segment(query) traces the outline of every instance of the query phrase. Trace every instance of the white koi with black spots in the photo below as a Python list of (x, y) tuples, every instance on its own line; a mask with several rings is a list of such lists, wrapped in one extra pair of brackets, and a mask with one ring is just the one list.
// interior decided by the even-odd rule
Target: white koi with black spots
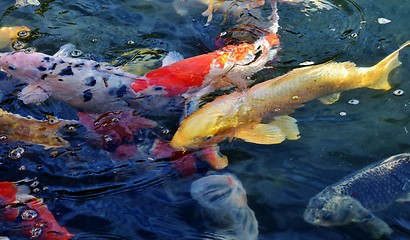
[(137, 76), (125, 72), (119, 68), (111, 65), (90, 60), (68, 57), (68, 53), (75, 47), (70, 44), (66, 44), (53, 56), (37, 52), (32, 53), (21, 51), (4, 53), (0, 53), (0, 67), (12, 77), (18, 79), (28, 84), (19, 94), (18, 98), (26, 104), (43, 102), (50, 97), (64, 102), (76, 108), (86, 112), (99, 113), (129, 109), (130, 101), (134, 95), (129, 90), (130, 85)]

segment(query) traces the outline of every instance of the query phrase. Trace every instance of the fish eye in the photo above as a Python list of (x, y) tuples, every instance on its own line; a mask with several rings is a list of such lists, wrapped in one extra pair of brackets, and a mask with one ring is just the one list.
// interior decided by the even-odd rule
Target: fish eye
[(54, 124), (57, 123), (57, 120), (53, 118), (49, 118), (51, 119), (48, 119), (48, 123), (50, 124)]
[(212, 139), (213, 137), (214, 136), (210, 135), (204, 138), (206, 139), (204, 140), (208, 141)]

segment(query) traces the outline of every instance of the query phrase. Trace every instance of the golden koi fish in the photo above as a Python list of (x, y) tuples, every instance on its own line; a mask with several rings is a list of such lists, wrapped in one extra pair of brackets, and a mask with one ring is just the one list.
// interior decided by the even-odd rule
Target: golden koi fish
[(399, 51), (410, 44), (407, 40), (400, 48), (372, 67), (357, 67), (353, 62), (330, 62), (318, 65), (295, 69), (286, 74), (256, 85), (243, 92), (235, 92), (228, 95), (222, 96), (207, 104), (183, 120), (170, 143), (172, 147), (179, 150), (199, 148), (220, 142), (227, 138), (240, 138), (246, 141), (261, 144), (278, 144), (286, 139), (295, 140), (299, 138), (299, 132), (295, 119), (286, 115), (293, 113), (296, 108), (302, 107), (304, 103), (318, 98), (324, 103), (330, 104), (338, 100), (341, 91), (359, 88), (366, 88), (387, 90), (391, 88), (387, 80), (390, 72), (402, 63), (398, 60)]
[(11, 27), (1, 27), (0, 30), (0, 49), (5, 48), (9, 46), (12, 48), (13, 43), (19, 39), (26, 38), (30, 35), (30, 30), (28, 27), (24, 26), (15, 26)]
[(38, 120), (33, 118), (29, 118), (23, 117), (17, 114), (13, 114), (0, 109), (0, 142), (11, 141), (21, 141), (26, 143), (37, 144), (45, 147), (45, 149), (61, 147), (66, 147), (70, 144), (60, 136), (57, 132), (61, 127), (68, 125), (75, 124), (78, 122), (74, 120), (63, 120), (55, 118), (50, 118), (47, 120)]

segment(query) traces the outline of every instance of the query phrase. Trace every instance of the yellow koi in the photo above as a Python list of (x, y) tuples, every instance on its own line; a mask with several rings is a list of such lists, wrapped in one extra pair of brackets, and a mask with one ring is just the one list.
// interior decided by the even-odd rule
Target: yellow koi
[(304, 103), (319, 98), (323, 103), (330, 104), (338, 100), (341, 91), (359, 88), (366, 88), (387, 90), (391, 88), (388, 82), (388, 74), (402, 63), (398, 59), (399, 51), (410, 44), (407, 40), (400, 48), (372, 67), (357, 67), (353, 62), (332, 62), (295, 69), (286, 74), (256, 85), (246, 91), (233, 93), (219, 97), (212, 102), (208, 103), (183, 120), (170, 143), (172, 147), (179, 150), (194, 149), (218, 143), (226, 139), (240, 138), (246, 141), (261, 144), (278, 144), (286, 139), (295, 140), (300, 137), (296, 120), (288, 115), (294, 112), (296, 108), (302, 107)]
[(21, 141), (26, 143), (37, 144), (45, 147), (45, 149), (69, 146), (69, 143), (60, 136), (61, 135), (56, 132), (64, 126), (76, 124), (78, 122), (74, 120), (63, 120), (51, 117), (47, 120), (39, 120), (29, 117), (23, 117), (17, 114), (10, 113), (1, 109), (0, 110), (0, 142)]
[(30, 30), (28, 27), (24, 26), (15, 26), (11, 27), (1, 27), (0, 30), (0, 49), (5, 48), (9, 46), (12, 48), (13, 43), (19, 39), (27, 38), (30, 34)]

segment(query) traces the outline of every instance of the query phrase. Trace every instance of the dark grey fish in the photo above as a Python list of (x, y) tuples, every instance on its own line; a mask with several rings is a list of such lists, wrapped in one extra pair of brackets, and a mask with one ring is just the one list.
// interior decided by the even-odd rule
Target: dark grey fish
[(384, 221), (377, 217), (372, 213), (387, 209), (390, 205), (396, 201), (407, 201), (410, 190), (410, 153), (405, 153), (393, 156), (385, 160), (365, 168), (349, 176), (334, 184), (327, 187), (317, 195), (311, 199), (304, 214), (305, 221), (315, 225), (326, 226), (338, 226), (350, 223), (358, 223), (372, 234), (373, 237), (378, 238), (384, 235), (388, 235), (392, 233), (392, 229)]

